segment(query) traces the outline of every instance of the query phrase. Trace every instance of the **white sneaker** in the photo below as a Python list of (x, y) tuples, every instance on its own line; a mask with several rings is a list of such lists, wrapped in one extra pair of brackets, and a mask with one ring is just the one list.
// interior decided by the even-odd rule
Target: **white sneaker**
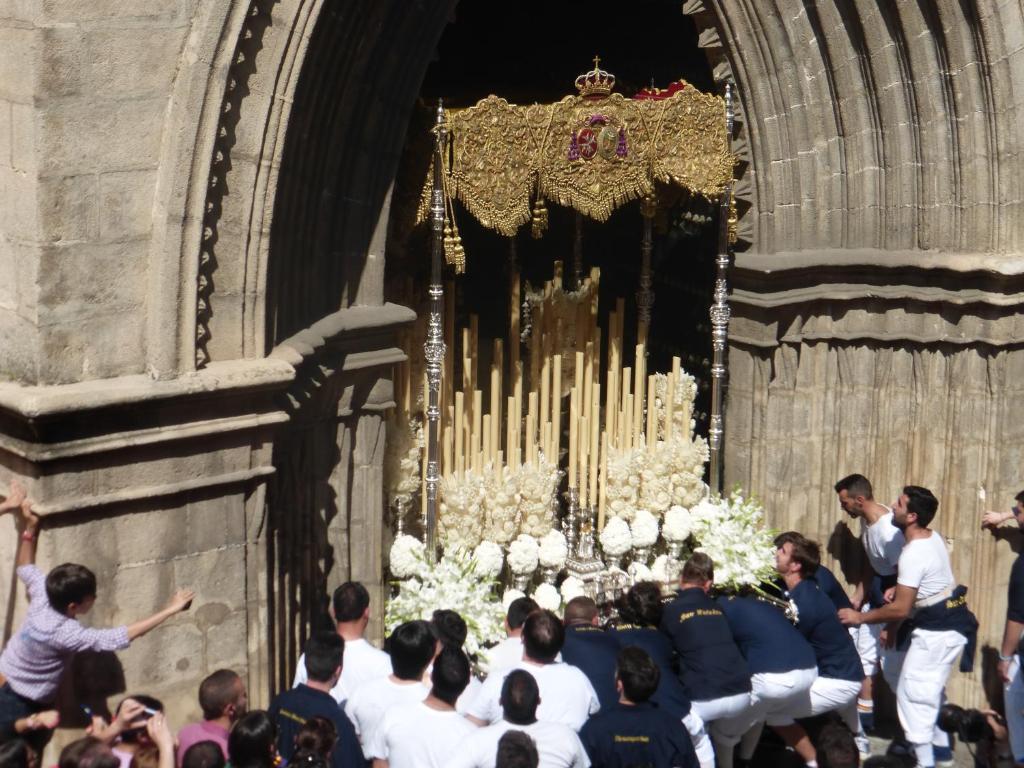
[(855, 734), (855, 742), (860, 755), (862, 759), (865, 759), (871, 755), (871, 746), (869, 738), (863, 733)]

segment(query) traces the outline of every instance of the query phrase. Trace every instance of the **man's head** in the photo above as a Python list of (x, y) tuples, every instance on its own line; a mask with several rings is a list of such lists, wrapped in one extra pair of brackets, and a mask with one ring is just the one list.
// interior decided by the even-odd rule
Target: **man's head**
[(436, 637), (445, 645), (450, 645), (456, 648), (462, 648), (468, 635), (468, 628), (463, 618), (456, 611), (444, 609), (434, 610), (431, 621)]
[(97, 588), (95, 575), (87, 567), (72, 563), (66, 563), (57, 566), (48, 573), (45, 583), (48, 600), (52, 608), (62, 614), (73, 618), (88, 613), (95, 601)]
[(685, 563), (680, 575), (680, 585), (684, 588), (700, 588), (707, 592), (711, 587), (714, 577), (714, 564), (712, 560), (707, 554), (700, 552), (695, 552)]
[(38, 768), (38, 759), (35, 752), (27, 742), (19, 738), (14, 738), (0, 744), (0, 766), (12, 768)]
[(570, 600), (566, 606), (564, 613), (564, 622), (566, 626), (577, 625), (597, 625), (599, 617), (599, 612), (597, 604), (592, 598), (584, 596), (579, 596)]
[(631, 622), (640, 626), (656, 627), (660, 625), (663, 609), (661, 587), (656, 582), (644, 581), (633, 585), (624, 597), (622, 614)]
[(309, 680), (318, 683), (334, 685), (340, 676), (343, 663), (344, 647), (344, 641), (336, 632), (326, 631), (313, 632), (304, 648), (306, 672)]
[(503, 682), (499, 700), (503, 710), (504, 719), (514, 724), (521, 725), (528, 725), (536, 721), (536, 711), (540, 701), (538, 684), (533, 676), (526, 670), (516, 669), (509, 673)]
[(894, 506), (893, 515), (893, 523), (902, 530), (915, 525), (919, 528), (928, 528), (935, 516), (939, 504), (938, 500), (930, 490), (924, 487), (908, 485), (904, 487), (900, 496)]
[(776, 548), (776, 571), (784, 577), (797, 577), (802, 580), (812, 578), (820, 565), (820, 549), (817, 543), (794, 531), (790, 531), (777, 535), (774, 541)]
[(854, 518), (863, 516), (866, 503), (873, 500), (873, 489), (867, 478), (860, 474), (851, 474), (841, 479), (834, 484), (834, 489), (838, 496), (841, 507), (849, 516)]
[(538, 604), (532, 599), (528, 597), (521, 597), (512, 601), (507, 610), (506, 625), (506, 630), (510, 634), (521, 630), (526, 618), (535, 611), (539, 610)]
[(228, 757), (231, 765), (241, 768), (251, 766), (273, 766), (276, 751), (277, 729), (275, 722), (265, 710), (255, 710), (249, 712), (238, 721), (231, 730), (228, 739)]
[(59, 756), (58, 768), (119, 768), (121, 762), (111, 751), (109, 746), (95, 737), (87, 736), (71, 743), (64, 747)]
[(220, 745), (216, 742), (208, 740), (195, 743), (188, 748), (182, 757), (181, 768), (224, 768), (226, 761)]
[(1014, 517), (1019, 527), (1024, 529), (1024, 490), (1021, 490), (1014, 498), (1015, 502), (1012, 512), (1013, 510)]
[(657, 665), (646, 651), (636, 646), (629, 646), (620, 651), (617, 658), (616, 673), (616, 687), (619, 692), (626, 700), (635, 704), (646, 702), (654, 693), (658, 686), (660, 678), (660, 672)]
[(431, 692), (434, 697), (454, 707), (456, 702), (469, 683), (471, 672), (469, 660), (465, 653), (458, 647), (446, 644), (434, 660), (431, 675), (432, 688)]
[(201, 682), (198, 697), (204, 720), (216, 720), (225, 716), (232, 723), (247, 712), (247, 693), (245, 685), (240, 676), (232, 670), (220, 669), (209, 675)]
[(539, 755), (535, 744), (529, 735), (521, 731), (512, 730), (503, 734), (499, 740), (495, 764), (495, 768), (537, 768), (539, 764)]
[(402, 680), (412, 681), (421, 679), (425, 670), (435, 656), (437, 642), (428, 622), (421, 620), (415, 620), (400, 625), (391, 633), (387, 644), (391, 659), (394, 676)]
[(857, 746), (852, 733), (844, 726), (834, 723), (830, 723), (822, 727), (815, 741), (815, 746), (817, 753), (817, 761), (820, 768), (855, 768), (860, 764)]
[(565, 634), (564, 626), (558, 616), (551, 611), (543, 610), (538, 610), (528, 616), (523, 626), (522, 636), (525, 655), (535, 662), (542, 663), (552, 663), (564, 644)]
[(332, 609), (335, 621), (339, 623), (348, 623), (361, 622), (365, 624), (369, 619), (369, 606), (370, 600), (368, 590), (359, 582), (345, 582), (334, 591), (332, 599)]

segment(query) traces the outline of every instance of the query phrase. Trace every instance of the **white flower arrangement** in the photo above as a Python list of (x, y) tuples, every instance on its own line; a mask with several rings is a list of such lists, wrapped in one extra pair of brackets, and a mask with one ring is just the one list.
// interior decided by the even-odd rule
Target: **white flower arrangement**
[(680, 543), (685, 542), (690, 536), (693, 530), (693, 524), (689, 510), (680, 505), (673, 505), (666, 511), (662, 526), (662, 535), (667, 542)]
[(399, 592), (387, 602), (385, 625), (388, 633), (403, 622), (419, 619), (429, 620), (436, 609), (450, 609), (458, 612), (466, 622), (468, 631), (465, 647), (468, 654), (475, 655), (484, 647), (497, 643), (504, 635), (505, 610), (496, 594), (497, 581), (482, 577), (476, 570), (471, 555), (464, 550), (455, 549), (445, 553), (444, 557), (434, 565), (427, 564), (416, 577), (399, 583)]
[(633, 562), (627, 567), (627, 572), (634, 584), (644, 581), (654, 581), (656, 580), (651, 569), (645, 564), (638, 562)]
[(536, 538), (542, 537), (552, 529), (554, 524), (552, 501), (558, 485), (560, 474), (558, 467), (552, 463), (541, 453), (536, 466), (527, 464), (522, 465), (516, 476), (519, 503), (520, 531)]
[(667, 477), (666, 492), (670, 501), (668, 506), (677, 505), (690, 508), (707, 494), (707, 487), (703, 481), (704, 468), (710, 456), (707, 442), (702, 437), (687, 435), (676, 435), (671, 441), (659, 443), (655, 456), (658, 462), (666, 467)]
[(483, 504), (483, 529), (482, 534), (484, 539), (503, 545), (511, 541), (518, 532), (520, 496), (517, 485), (517, 478), (503, 466), (496, 471), (489, 471), (484, 481), (485, 493)]
[(532, 573), (537, 569), (539, 562), (539, 545), (536, 539), (528, 534), (521, 534), (509, 545), (508, 561), (511, 571), (518, 575), (527, 575)]
[(608, 457), (605, 478), (606, 504), (608, 517), (621, 518), (627, 522), (631, 520), (637, 508), (640, 496), (641, 476), (646, 459), (646, 452), (640, 449), (625, 450), (610, 450)]
[(630, 524), (631, 541), (634, 548), (647, 548), (652, 546), (658, 541), (659, 529), (658, 520), (648, 511), (640, 508), (635, 514)]
[(604, 528), (601, 532), (599, 538), (602, 550), (607, 555), (613, 557), (620, 557), (629, 551), (632, 545), (632, 539), (629, 526), (624, 518), (614, 517), (607, 521)]
[(423, 542), (412, 536), (404, 534), (398, 536), (394, 541), (390, 550), (389, 560), (390, 570), (393, 576), (398, 579), (405, 579), (421, 575), (426, 568), (425, 547)]
[(576, 597), (585, 595), (584, 584), (579, 578), (572, 576), (568, 576), (562, 583), (560, 589), (561, 598), (566, 604)]
[(564, 535), (556, 529), (552, 529), (541, 538), (539, 544), (539, 562), (542, 567), (554, 569), (561, 569), (565, 564), (568, 553), (567, 541)]
[(532, 596), (533, 599), (541, 609), (558, 612), (562, 604), (562, 599), (558, 589), (551, 584), (543, 583), (537, 587)]
[(482, 540), (482, 527), (480, 523), (487, 493), (486, 479), (490, 472), (488, 467), (483, 473), (465, 472), (460, 480), (455, 474), (442, 477), (439, 484), (440, 499), (438, 521), (438, 528), (441, 540), (446, 548), (453, 547), (471, 551)]
[(759, 504), (734, 493), (728, 498), (703, 501), (695, 507), (692, 514), (696, 522), (694, 535), (699, 544), (695, 549), (706, 554), (714, 561), (715, 583), (727, 589), (738, 589), (744, 586), (756, 586), (775, 577), (773, 535), (764, 527), (764, 513)]
[(656, 557), (650, 569), (651, 575), (651, 580), (664, 584), (670, 583), (673, 579), (669, 571), (670, 557), (666, 554), (661, 554)]
[(491, 541), (483, 541), (473, 550), (472, 560), (474, 568), (474, 572), (484, 578), (491, 579), (497, 578), (501, 571), (504, 563), (504, 556), (501, 546)]
[(523, 591), (513, 588), (507, 588), (502, 595), (502, 602), (503, 608), (507, 614), (508, 609), (512, 602), (519, 598), (526, 597), (525, 593)]
[(422, 423), (418, 416), (412, 419), (408, 425), (389, 423), (389, 428), (385, 461), (389, 500), (392, 504), (400, 500), (408, 502), (421, 485), (421, 459), (423, 444), (423, 430)]

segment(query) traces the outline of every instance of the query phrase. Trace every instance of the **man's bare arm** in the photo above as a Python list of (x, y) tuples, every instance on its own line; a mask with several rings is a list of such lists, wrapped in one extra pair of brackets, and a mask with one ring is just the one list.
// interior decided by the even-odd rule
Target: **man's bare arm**
[(909, 616), (916, 600), (917, 588), (897, 584), (893, 602), (865, 613), (861, 613), (852, 609), (840, 609), (839, 614), (840, 621), (845, 625), (856, 626), (863, 624), (877, 624), (903, 620)]

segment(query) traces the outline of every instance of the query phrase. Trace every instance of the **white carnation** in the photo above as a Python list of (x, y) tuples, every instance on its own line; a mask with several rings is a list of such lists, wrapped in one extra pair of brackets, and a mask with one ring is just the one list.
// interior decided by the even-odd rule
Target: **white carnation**
[(679, 505), (673, 505), (666, 512), (662, 528), (662, 534), (667, 541), (676, 542), (683, 542), (691, 535), (693, 524), (689, 510)]
[(506, 613), (512, 602), (519, 598), (526, 597), (525, 593), (520, 590), (513, 588), (507, 588), (502, 595), (502, 603)]
[(652, 546), (657, 542), (659, 531), (658, 521), (650, 512), (644, 509), (641, 509), (636, 512), (630, 525), (630, 530), (633, 547), (648, 547)]
[(483, 541), (474, 550), (472, 559), (475, 572), (486, 578), (495, 578), (501, 571), (504, 560), (503, 551), (499, 545), (490, 541)]
[(561, 606), (561, 597), (558, 590), (551, 584), (544, 583), (537, 587), (532, 597), (533, 599), (541, 609), (553, 611), (558, 611)]
[(521, 575), (530, 574), (537, 569), (539, 562), (539, 544), (535, 538), (527, 534), (521, 534), (509, 545), (508, 563), (513, 573)]
[(564, 566), (568, 553), (566, 537), (556, 529), (552, 529), (541, 538), (539, 545), (539, 563), (546, 568), (560, 569)]
[(562, 583), (560, 590), (562, 599), (566, 604), (576, 597), (585, 595), (584, 584), (579, 578), (572, 576), (568, 576)]
[(602, 549), (605, 554), (614, 557), (623, 555), (631, 549), (632, 541), (629, 525), (624, 519), (616, 517), (608, 520), (599, 537)]
[(404, 579), (421, 574), (425, 566), (425, 546), (423, 542), (412, 536), (404, 534), (397, 537), (391, 547), (389, 560), (392, 575), (399, 579)]

